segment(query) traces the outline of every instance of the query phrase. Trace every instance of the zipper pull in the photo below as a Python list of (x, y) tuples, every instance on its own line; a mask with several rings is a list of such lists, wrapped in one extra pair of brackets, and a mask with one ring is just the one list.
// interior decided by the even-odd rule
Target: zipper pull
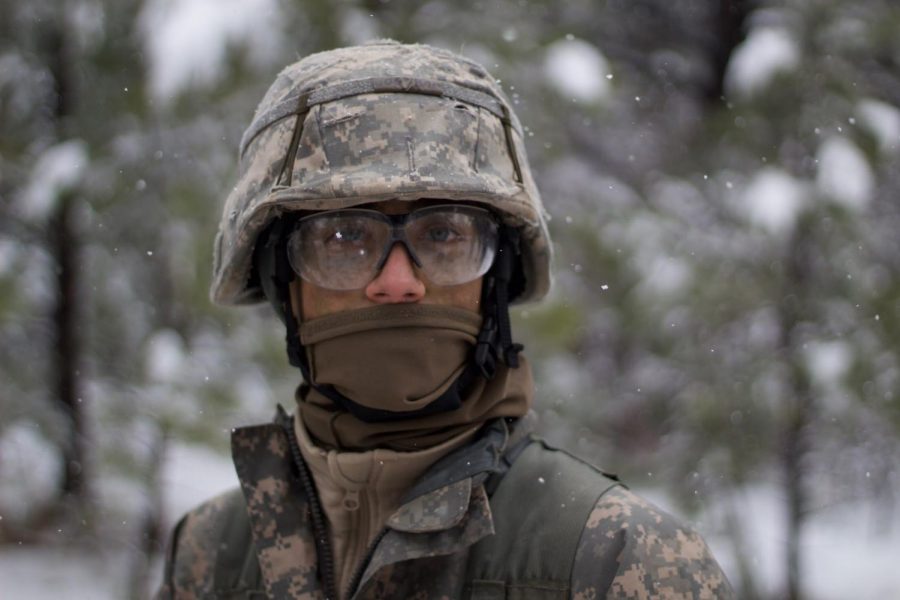
[(359, 492), (355, 490), (346, 490), (342, 502), (344, 509), (351, 512), (358, 510), (360, 507)]

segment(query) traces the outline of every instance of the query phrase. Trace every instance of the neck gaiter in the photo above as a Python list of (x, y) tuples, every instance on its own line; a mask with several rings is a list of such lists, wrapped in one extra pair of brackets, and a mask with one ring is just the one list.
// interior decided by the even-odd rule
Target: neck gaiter
[[(353, 450), (382, 447), (398, 450), (416, 450), (439, 444), (470, 427), (496, 417), (515, 417), (524, 415), (530, 406), (533, 392), (530, 368), (524, 360), (516, 370), (499, 365), (494, 378), (488, 382), (480, 375), (468, 378), (452, 410), (429, 411), (459, 379), (469, 363), (481, 322), (480, 314), (455, 307), (414, 303), (385, 305), (338, 313), (306, 322), (300, 325), (300, 338), (306, 353), (312, 386), (303, 383), (298, 390), (297, 399), (301, 418), (309, 431), (320, 443), (335, 448)], [(360, 408), (351, 412), (320, 391), (329, 387)], [(360, 418), (361, 412), (376, 411), (383, 416), (376, 421)]]

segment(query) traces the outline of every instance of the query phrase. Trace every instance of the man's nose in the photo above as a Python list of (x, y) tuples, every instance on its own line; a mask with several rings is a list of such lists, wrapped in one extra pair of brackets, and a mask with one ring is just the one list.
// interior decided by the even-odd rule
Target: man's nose
[(374, 280), (369, 283), (365, 289), (366, 296), (370, 301), (381, 304), (418, 302), (424, 298), (425, 292), (425, 286), (421, 279), (416, 275), (411, 258), (402, 244), (396, 243), (392, 248), (384, 265)]

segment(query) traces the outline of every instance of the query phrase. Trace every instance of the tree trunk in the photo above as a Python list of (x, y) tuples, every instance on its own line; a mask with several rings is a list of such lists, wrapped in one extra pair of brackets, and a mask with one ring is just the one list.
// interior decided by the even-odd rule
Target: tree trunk
[(779, 306), (781, 333), (779, 353), (785, 362), (788, 372), (788, 388), (791, 396), (785, 399), (786, 403), (782, 432), (781, 458), (787, 503), (786, 562), (785, 598), (789, 600), (799, 600), (803, 597), (802, 588), (802, 554), (800, 542), (808, 505), (804, 473), (804, 462), (809, 450), (808, 428), (813, 416), (814, 401), (803, 355), (802, 340), (796, 339), (798, 326), (804, 318), (809, 319), (813, 308), (808, 301), (808, 291), (812, 266), (809, 256), (810, 236), (809, 226), (801, 221), (798, 225), (787, 252), (782, 299)]
[(806, 440), (806, 432), (810, 417), (812, 403), (809, 391), (804, 379), (795, 378), (793, 413), (786, 424), (783, 451), (783, 464), (787, 497), (787, 527), (786, 538), (787, 542), (786, 557), (786, 597), (790, 600), (799, 600), (803, 597), (802, 590), (802, 576), (800, 539), (805, 522), (808, 499), (804, 482), (803, 463), (808, 450)]
[[(80, 300), (78, 280), (80, 273), (79, 244), (73, 219), (76, 202), (75, 194), (65, 193), (58, 201), (54, 212), (48, 224), (48, 244), (55, 261), (56, 271), (56, 300), (52, 315), (54, 342), (52, 361), (55, 396), (61, 411), (67, 419), (67, 436), (60, 446), (64, 468), (59, 492), (62, 500), (74, 500), (76, 504), (82, 503), (87, 494), (87, 477), (85, 473), (85, 436), (80, 379), (80, 347), (77, 326), (80, 315)], [(65, 10), (57, 14), (57, 20), (49, 23), (45, 38), (48, 61), (54, 85), (54, 91), (51, 100), (53, 124), (57, 140), (67, 140), (75, 103), (74, 62), (66, 36)]]
[(152, 558), (164, 552), (165, 534), (163, 530), (164, 512), (162, 470), (168, 446), (169, 436), (165, 429), (159, 428), (151, 445), (151, 451), (145, 476), (144, 486), (146, 497), (138, 531), (138, 540), (132, 547), (131, 563), (129, 568), (128, 597), (137, 600), (150, 597), (153, 591), (149, 586), (151, 579)]
[(746, 35), (745, 27), (747, 19), (755, 4), (752, 0), (719, 0), (718, 9), (712, 29), (716, 31), (715, 42), (710, 48), (710, 62), (713, 69), (713, 76), (704, 90), (705, 102), (710, 106), (719, 106), (722, 102), (725, 92), (725, 77), (727, 68), (735, 49), (744, 39)]
[(49, 231), (56, 268), (56, 305), (53, 312), (54, 342), (53, 371), (55, 375), (56, 395), (60, 407), (67, 420), (67, 438), (61, 446), (64, 468), (60, 490), (63, 497), (81, 499), (86, 493), (85, 471), (84, 423), (80, 390), (79, 349), (77, 327), (79, 298), (77, 282), (77, 275), (79, 268), (79, 249), (72, 222), (73, 216), (74, 198), (69, 194), (60, 199), (58, 208), (50, 223)]

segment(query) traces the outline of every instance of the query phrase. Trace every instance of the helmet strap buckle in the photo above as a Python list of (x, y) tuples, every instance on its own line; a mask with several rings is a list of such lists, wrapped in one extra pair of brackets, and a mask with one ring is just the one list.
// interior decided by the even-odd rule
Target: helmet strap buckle
[(474, 363), (485, 378), (489, 380), (493, 378), (496, 372), (496, 359), (497, 329), (493, 316), (485, 316), (483, 325), (478, 335), (474, 355)]

